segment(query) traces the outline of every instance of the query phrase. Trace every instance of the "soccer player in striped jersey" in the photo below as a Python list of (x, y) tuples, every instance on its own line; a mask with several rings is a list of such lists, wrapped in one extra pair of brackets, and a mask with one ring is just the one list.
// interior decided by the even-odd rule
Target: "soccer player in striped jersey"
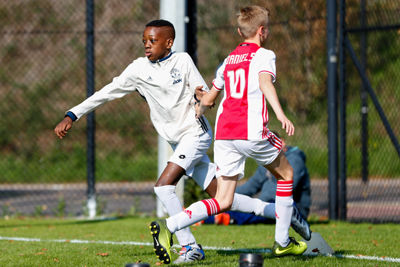
[(202, 97), (200, 104), (196, 108), (196, 116), (201, 117), (206, 110), (214, 105), (215, 100), (222, 91), (225, 93), (217, 112), (216, 129), (214, 147), (214, 159), (217, 166), (217, 176), (218, 184), (215, 198), (199, 201), (191, 205), (183, 211), (165, 220), (155, 221), (149, 226), (159, 233), (160, 237), (156, 242), (161, 242), (168, 247), (167, 239), (178, 230), (205, 219), (210, 216), (230, 209), (233, 203), (237, 181), (243, 177), (246, 157), (254, 158), (258, 164), (266, 167), (277, 179), (275, 210), (276, 225), (273, 252), (274, 256), (295, 255), (303, 254), (307, 247), (305, 242), (298, 242), (288, 234), (293, 210), (293, 169), (282, 152), (282, 141), (267, 128), (268, 118), (267, 101), (289, 136), (293, 135), (295, 129), (291, 121), (286, 117), (281, 106), (273, 83), (276, 79), (275, 54), (271, 51), (260, 47), (268, 38), (268, 10), (258, 6), (252, 6), (241, 9), (238, 18), (238, 32), (244, 40), (224, 61), (218, 71), (211, 90)]

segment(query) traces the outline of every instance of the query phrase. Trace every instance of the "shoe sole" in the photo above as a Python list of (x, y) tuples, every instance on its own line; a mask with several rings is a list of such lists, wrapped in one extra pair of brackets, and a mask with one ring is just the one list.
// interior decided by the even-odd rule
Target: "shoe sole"
[(165, 264), (169, 264), (171, 261), (170, 255), (168, 254), (167, 249), (163, 246), (161, 244), (159, 240), (160, 229), (160, 225), (155, 221), (152, 221), (149, 227), (150, 228), (150, 232), (153, 238), (154, 247), (154, 251), (158, 258)]
[(310, 241), (312, 233), (312, 231), (310, 230), (308, 235), (307, 236), (303, 236), (303, 237), (306, 241)]
[(309, 241), (311, 239), (311, 235), (312, 231), (310, 230), (309, 229), (309, 233), (304, 233), (300, 230), (302, 229), (296, 229), (296, 227), (292, 225), (292, 227), (295, 231), (297, 233), (303, 238), (307, 241)]

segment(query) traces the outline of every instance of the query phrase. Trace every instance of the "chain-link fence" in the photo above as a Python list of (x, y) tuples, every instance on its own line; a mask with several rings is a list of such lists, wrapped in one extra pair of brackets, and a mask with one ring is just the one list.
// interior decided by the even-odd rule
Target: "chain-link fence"
[[(86, 10), (85, 1), (40, 1), (0, 1), (1, 36), (0, 53), (1, 58), (0, 75), (2, 104), (0, 108), (1, 117), (0, 128), (0, 163), (1, 175), (0, 198), (3, 215), (20, 213), (38, 215), (54, 214), (75, 215), (85, 214), (86, 207), (86, 118), (75, 124), (68, 137), (61, 141), (55, 138), (53, 130), (67, 109), (81, 102), (86, 96), (85, 68), (86, 64)], [(96, 176), (99, 213), (124, 213), (140, 211), (152, 212), (154, 208), (152, 192), (147, 183), (133, 183), (143, 181), (154, 181), (157, 174), (157, 136), (149, 120), (147, 104), (134, 94), (120, 100), (114, 101), (96, 111)], [(120, 73), (133, 59), (143, 55), (141, 40), (144, 26), (148, 21), (159, 18), (159, 1), (122, 1), (108, 0), (95, 2), (95, 86), (98, 90)]]
[[(345, 73), (340, 79), (340, 83), (344, 83), (345, 94), (341, 104), (346, 112), (346, 138), (347, 188), (347, 218), (354, 220), (362, 220), (366, 218), (376, 221), (400, 221), (400, 210), (396, 208), (400, 201), (399, 191), (400, 187), (400, 148), (398, 142), (400, 135), (400, 128), (398, 122), (400, 117), (394, 105), (400, 101), (400, 61), (397, 55), (400, 50), (400, 19), (398, 15), (400, 10), (400, 2), (392, 0), (383, 0), (381, 1), (347, 1), (346, 6), (339, 11), (345, 15), (344, 26), (344, 45), (344, 53), (343, 66)], [(353, 57), (356, 57), (359, 64), (366, 71), (365, 75), (358, 72)], [(371, 92), (363, 81), (362, 76), (369, 80)], [(380, 110), (384, 115), (379, 114)], [(395, 140), (391, 140), (392, 135)]]
[[(86, 98), (85, 65), (85, 2), (73, 0), (59, 1), (38, 0), (34, 1), (0, 1), (0, 55), (1, 111), (0, 126), (0, 214), (5, 215), (22, 213), (37, 215), (50, 214), (79, 215), (85, 213), (86, 199), (86, 123), (85, 118), (75, 124), (68, 137), (61, 141), (54, 138), (53, 129), (67, 109)], [(266, 46), (277, 54), (277, 90), (286, 114), (295, 122), (296, 132), (294, 137), (287, 138), (287, 142), (304, 150), (312, 183), (312, 201), (311, 214), (326, 217), (328, 213), (328, 190), (327, 173), (328, 165), (326, 75), (326, 1), (251, 1), (197, 0), (197, 60), (199, 69), (208, 84), (212, 81), (216, 68), (240, 40), (235, 27), (236, 14), (240, 6), (254, 4), (266, 5), (271, 11), (270, 37)], [(155, 202), (151, 189), (157, 175), (157, 135), (151, 124), (146, 103), (136, 93), (109, 103), (96, 110), (96, 187), (99, 214), (144, 212), (154, 214)], [(352, 215), (353, 197), (363, 201), (375, 201), (374, 195), (385, 193), (388, 198), (371, 206), (390, 207), (400, 200), (396, 191), (389, 193), (386, 186), (393, 188), (400, 175), (399, 159), (379, 123), (379, 118), (371, 112), (369, 118), (370, 137), (369, 142), (369, 182), (360, 184), (361, 171), (359, 110), (360, 102), (359, 92), (361, 84), (349, 66), (348, 113), (348, 180), (349, 219), (370, 219), (383, 218), (381, 213), (374, 218), (368, 209), (368, 216)], [(117, 75), (134, 59), (143, 55), (141, 37), (144, 26), (150, 20), (159, 18), (159, 1), (138, 1), (105, 0), (95, 2), (95, 88), (99, 89)], [(375, 53), (373, 49), (383, 49), (381, 41), (390, 40), (391, 53), (399, 52), (399, 32), (395, 29), (391, 32), (378, 32), (375, 39), (368, 33), (368, 70), (381, 95), (386, 94), (387, 103), (383, 104), (393, 125), (397, 121), (394, 106), (399, 99), (398, 77), (395, 66), (400, 67), (398, 58), (389, 53)], [(383, 9), (377, 21), (367, 21), (372, 25), (384, 22), (383, 18), (399, 19), (390, 14), (400, 11), (394, 1), (373, 1)], [(246, 177), (250, 176), (257, 166), (252, 160), (246, 163)], [(384, 220), (400, 220), (399, 210), (393, 209), (395, 213), (387, 216)], [(272, 111), (270, 128), (280, 130), (279, 126)], [(368, 17), (376, 16), (374, 6), (368, 8)], [(360, 18), (356, 11), (347, 15), (355, 21)], [(207, 115), (213, 126), (215, 119), (215, 112)], [(399, 136), (399, 127), (394, 125), (395, 135)], [(365, 213), (357, 204), (353, 209)], [(358, 6), (354, 0), (352, 7), (356, 10)], [(359, 191), (352, 191), (351, 183)], [(383, 4), (392, 2), (393, 6)], [(212, 159), (212, 148), (209, 152)]]

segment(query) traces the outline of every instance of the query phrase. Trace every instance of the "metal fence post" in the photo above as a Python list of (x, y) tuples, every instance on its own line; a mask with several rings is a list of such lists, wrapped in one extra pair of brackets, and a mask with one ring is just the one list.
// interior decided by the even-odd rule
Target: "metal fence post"
[(346, 194), (347, 190), (346, 183), (347, 177), (347, 173), (346, 140), (346, 108), (347, 104), (346, 99), (346, 50), (344, 40), (346, 33), (346, 24), (345, 20), (346, 16), (346, 0), (340, 0), (340, 9), (339, 51), (339, 105), (340, 139), (340, 165), (340, 175), (339, 206), (339, 220), (346, 220), (347, 214), (347, 198)]
[[(87, 202), (88, 214), (90, 218), (94, 218), (96, 215), (96, 207), (95, 184), (95, 115), (93, 111), (87, 115)], [(95, 61), (94, 54), (94, 0), (87, 0), (86, 3), (86, 73), (87, 93), (87, 97), (91, 96), (94, 92), (94, 77), (95, 73), (94, 62)]]
[(186, 24), (186, 36), (185, 45), (187, 53), (190, 55), (196, 66), (197, 64), (197, 11), (197, 0), (189, 0), (187, 3), (186, 10), (188, 21)]
[(337, 173), (338, 167), (338, 150), (337, 127), (337, 71), (337, 26), (336, 18), (337, 13), (336, 0), (327, 0), (327, 72), (328, 76), (327, 80), (328, 106), (328, 161), (329, 197), (329, 218), (335, 220), (338, 218), (338, 177)]
[[(362, 156), (361, 154), (362, 160), (362, 180), (367, 183), (368, 180), (368, 120), (368, 105), (367, 96), (368, 98), (366, 86), (363, 81), (360, 92), (361, 98), (361, 130)], [(360, 45), (361, 53), (360, 58), (362, 67), (367, 71), (367, 31), (361, 32)], [(361, 10), (361, 26), (362, 28), (366, 27), (367, 23), (366, 12), (366, 0), (360, 0)]]

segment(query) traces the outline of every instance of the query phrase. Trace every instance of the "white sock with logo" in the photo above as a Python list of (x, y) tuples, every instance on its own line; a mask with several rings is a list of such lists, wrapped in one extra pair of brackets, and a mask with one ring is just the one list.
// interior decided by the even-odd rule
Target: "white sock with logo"
[[(176, 186), (172, 185), (167, 185), (165, 186), (154, 187), (154, 191), (157, 196), (160, 200), (167, 211), (170, 217), (179, 213), (184, 209), (180, 201), (175, 192)], [(196, 244), (195, 238), (191, 232), (189, 227), (180, 230), (175, 233), (178, 241), (181, 246), (192, 244)]]
[(212, 199), (208, 199), (199, 201), (192, 204), (185, 210), (173, 216), (166, 219), (167, 226), (171, 233), (173, 233), (185, 227), (187, 227), (195, 223), (205, 219), (209, 216), (217, 214), (221, 211), (218, 202), (214, 198)]
[(289, 230), (293, 209), (293, 198), (292, 194), (293, 186), (293, 181), (277, 181), (276, 200), (275, 206), (276, 212), (275, 211), (276, 222), (275, 235), (275, 239), (282, 247), (286, 247), (289, 242)]

